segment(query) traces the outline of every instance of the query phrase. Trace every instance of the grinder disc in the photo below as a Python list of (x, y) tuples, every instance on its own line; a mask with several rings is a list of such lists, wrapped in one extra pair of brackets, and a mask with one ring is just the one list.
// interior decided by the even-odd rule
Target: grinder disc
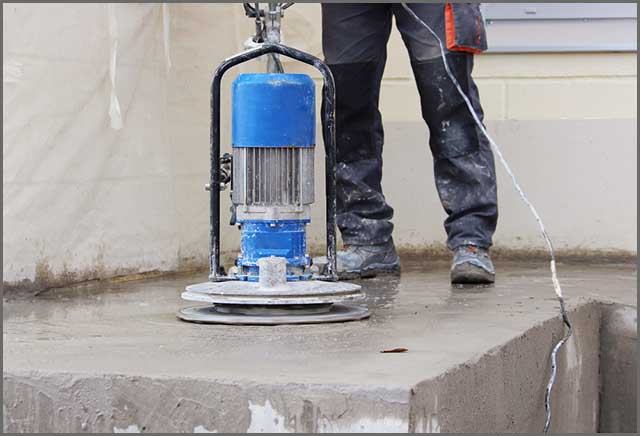
[(206, 306), (185, 308), (176, 313), (179, 319), (192, 322), (214, 324), (251, 325), (308, 324), (354, 321), (366, 318), (370, 315), (367, 308), (342, 304), (346, 302), (361, 300), (365, 297), (359, 285), (342, 282), (330, 282), (315, 280), (285, 282), (266, 287), (257, 282), (231, 280), (219, 282), (206, 282), (187, 286), (182, 295), (182, 299), (210, 304)]
[(364, 296), (359, 285), (343, 282), (328, 282), (316, 280), (287, 282), (282, 285), (270, 288), (261, 287), (258, 282), (238, 281), (206, 282), (187, 286), (182, 295), (183, 299), (191, 301), (216, 304), (272, 305), (287, 305), (340, 303), (348, 301), (362, 300)]
[(260, 308), (256, 307), (251, 310), (240, 310), (227, 307), (233, 305), (211, 305), (185, 308), (177, 312), (177, 317), (184, 321), (207, 324), (251, 325), (309, 324), (343, 322), (368, 318), (370, 314), (367, 308), (340, 304), (330, 304), (325, 308), (312, 310), (301, 308), (287, 308), (283, 306), (271, 310), (263, 307), (264, 311), (260, 313)]

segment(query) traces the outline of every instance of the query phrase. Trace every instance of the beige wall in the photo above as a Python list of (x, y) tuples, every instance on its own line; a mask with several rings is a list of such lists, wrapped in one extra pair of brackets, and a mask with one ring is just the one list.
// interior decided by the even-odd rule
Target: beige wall
[[(118, 33), (116, 91), (123, 114), (123, 129), (112, 130), (108, 113), (111, 85), (109, 74), (110, 34), (107, 7), (99, 4), (55, 5), (3, 4), (3, 110), (3, 282), (51, 284), (146, 271), (184, 269), (206, 264), (208, 223), (207, 197), (202, 188), (208, 177), (208, 111), (210, 74), (223, 58), (239, 51), (253, 26), (237, 5), (173, 4), (168, 6), (168, 27), (163, 26), (163, 9), (159, 4), (116, 5), (114, 9)], [(486, 113), (487, 124), (543, 218), (558, 248), (636, 251), (636, 155), (636, 53), (585, 53), (581, 54), (521, 54), (477, 56), (475, 74)], [(396, 240), (402, 247), (423, 247), (444, 242), (443, 214), (434, 188), (426, 127), (420, 119), (418, 99), (404, 47), (394, 29), (381, 99), (386, 132), (384, 190), (395, 210)], [(503, 171), (499, 171), (500, 220), (495, 244), (506, 248), (526, 249), (542, 247), (535, 223), (514, 193)], [(321, 56), (318, 4), (298, 4), (286, 11), (284, 42)], [(318, 245), (322, 240), (323, 203), (315, 206), (310, 242)], [(232, 249), (237, 242), (238, 230), (223, 225), (223, 244)], [(317, 199), (322, 197), (322, 158), (318, 147)], [(312, 72), (306, 67), (285, 62), (286, 70)], [(264, 68), (258, 61), (237, 71)], [(228, 128), (223, 129), (223, 141), (228, 144)], [(228, 91), (222, 103), (228, 107)], [(224, 81), (228, 89), (232, 75)]]

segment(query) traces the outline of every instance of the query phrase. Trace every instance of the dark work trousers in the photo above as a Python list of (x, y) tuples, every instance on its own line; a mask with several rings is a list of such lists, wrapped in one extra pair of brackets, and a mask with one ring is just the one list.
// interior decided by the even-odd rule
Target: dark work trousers
[[(393, 210), (386, 201), (381, 189), (383, 136), (382, 118), (378, 108), (381, 80), (386, 60), (386, 47), (391, 29), (393, 16), (407, 48), (421, 101), (422, 115), (430, 131), (429, 143), (434, 160), (434, 174), (439, 197), (448, 216), (444, 224), (448, 237), (447, 245), (452, 249), (467, 244), (490, 248), (498, 217), (496, 179), (493, 155), (488, 142), (477, 127), (464, 102), (445, 72), (437, 40), (398, 4), (322, 4), (324, 55), (336, 82), (337, 150), (337, 221), (345, 245), (367, 245), (383, 243), (391, 239)], [(449, 50), (445, 48), (450, 68), (481, 118), (483, 114), (477, 88), (472, 78), (473, 53)], [(413, 11), (434, 30), (445, 44), (445, 4), (409, 4)], [(459, 37), (473, 40), (483, 25), (478, 5), (456, 4), (456, 13), (472, 17), (471, 21), (459, 20), (455, 30)], [(413, 192), (407, 187), (408, 195), (419, 196), (420, 186), (415, 186)]]

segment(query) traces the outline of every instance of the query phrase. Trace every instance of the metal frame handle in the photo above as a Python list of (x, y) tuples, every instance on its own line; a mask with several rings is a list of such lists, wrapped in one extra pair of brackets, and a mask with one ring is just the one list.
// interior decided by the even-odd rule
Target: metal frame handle
[(261, 46), (238, 54), (224, 60), (219, 66), (214, 73), (211, 86), (211, 99), (210, 152), (211, 156), (210, 183), (210, 268), (209, 280), (214, 281), (221, 281), (234, 279), (224, 275), (220, 267), (220, 88), (223, 75), (231, 68), (239, 64), (269, 53), (276, 53), (299, 61), (315, 67), (322, 74), (324, 82), (322, 101), (322, 131), (325, 150), (326, 194), (326, 213), (327, 271), (326, 275), (320, 277), (321, 280), (337, 281), (336, 238), (336, 133), (335, 110), (335, 83), (329, 67), (321, 60), (311, 55), (293, 48), (275, 43), (265, 43)]

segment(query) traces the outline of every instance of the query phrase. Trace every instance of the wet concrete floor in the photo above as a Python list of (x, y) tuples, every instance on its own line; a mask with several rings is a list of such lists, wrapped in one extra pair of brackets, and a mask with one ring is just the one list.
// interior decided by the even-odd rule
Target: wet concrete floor
[[(372, 315), (368, 320), (339, 324), (266, 327), (203, 325), (181, 322), (174, 317), (177, 309), (194, 304), (179, 299), (184, 286), (206, 280), (206, 274), (121, 283), (93, 284), (53, 290), (32, 299), (5, 300), (3, 307), (3, 371), (37, 371), (82, 374), (117, 374), (146, 376), (211, 378), (271, 383), (305, 383), (408, 387), (442, 373), (454, 366), (475, 359), (536, 325), (557, 315), (558, 307), (550, 281), (547, 262), (530, 265), (499, 261), (496, 285), (488, 287), (452, 288), (448, 280), (448, 263), (411, 259), (404, 262), (402, 278), (379, 278), (362, 281)], [(559, 273), (569, 307), (576, 307), (591, 299), (636, 306), (636, 265), (560, 264)], [(399, 347), (408, 348), (406, 353), (384, 354), (379, 351)]]

